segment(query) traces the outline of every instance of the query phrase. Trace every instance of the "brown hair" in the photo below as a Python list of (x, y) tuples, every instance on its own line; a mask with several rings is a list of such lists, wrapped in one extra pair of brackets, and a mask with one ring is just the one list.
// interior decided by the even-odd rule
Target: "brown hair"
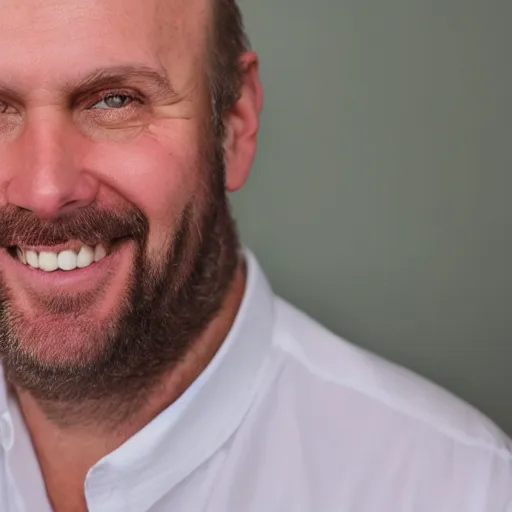
[(235, 0), (213, 0), (213, 29), (210, 54), (209, 77), (209, 83), (213, 117), (215, 131), (219, 136), (223, 136), (223, 127), (222, 118), (225, 111), (238, 100), (242, 73), (239, 58), (241, 54), (249, 49), (249, 41), (243, 25), (242, 15)]

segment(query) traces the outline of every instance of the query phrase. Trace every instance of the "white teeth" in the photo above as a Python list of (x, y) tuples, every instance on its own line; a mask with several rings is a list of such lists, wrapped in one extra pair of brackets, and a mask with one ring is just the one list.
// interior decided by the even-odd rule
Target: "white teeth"
[(53, 252), (40, 252), (39, 255), (39, 268), (47, 272), (53, 272), (59, 268), (57, 254)]
[(82, 246), (77, 256), (77, 268), (84, 268), (88, 266), (94, 262), (94, 253), (93, 249), (88, 246)]
[(63, 251), (59, 253), (57, 258), (58, 266), (61, 270), (70, 271), (76, 269), (77, 265), (77, 255), (74, 251), (69, 250)]
[(27, 262), (24, 251), (18, 248), (17, 247), (16, 251), (18, 259), (24, 264), (27, 264)]
[(26, 260), (29, 266), (38, 270), (39, 266), (38, 260), (39, 260), (37, 252), (29, 250), (25, 252)]
[(69, 250), (62, 251), (58, 253), (48, 251), (44, 251), (38, 254), (36, 251), (28, 250), (25, 251), (19, 248), (16, 249), (16, 254), (18, 258), (23, 264), (27, 264), (34, 269), (39, 269), (48, 272), (52, 272), (58, 269), (65, 271), (75, 270), (77, 268), (85, 268), (89, 266), (93, 263), (101, 260), (106, 257), (107, 253), (106, 249), (102, 244), (98, 244), (95, 248), (83, 245), (78, 254), (75, 251)]
[(98, 244), (95, 248), (94, 255), (94, 261), (97, 262), (104, 258), (107, 254), (105, 249), (102, 244)]

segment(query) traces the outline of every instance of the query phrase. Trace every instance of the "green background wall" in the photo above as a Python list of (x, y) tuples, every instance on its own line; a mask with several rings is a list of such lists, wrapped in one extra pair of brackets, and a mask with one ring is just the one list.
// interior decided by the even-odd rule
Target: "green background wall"
[(259, 52), (266, 99), (257, 160), (246, 188), (231, 197), (244, 241), (256, 253), (278, 292), (342, 336), (421, 373), (473, 403), (512, 434), (512, 156), (512, 64), (512, 2), (508, 0), (240, 0), (253, 46)]

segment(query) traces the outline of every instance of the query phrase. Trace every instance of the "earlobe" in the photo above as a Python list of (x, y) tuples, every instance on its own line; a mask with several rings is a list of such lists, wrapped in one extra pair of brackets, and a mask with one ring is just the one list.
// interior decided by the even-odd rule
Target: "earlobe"
[(257, 143), (257, 136), (259, 125), (259, 116), (262, 108), (263, 96), (259, 75), (259, 65), (257, 55), (253, 52), (246, 52), (241, 57), (242, 75), (239, 99), (226, 113), (224, 118), (225, 128), (225, 138), (224, 145), (226, 172), (226, 190), (234, 191), (242, 187), (248, 177), (255, 155)]

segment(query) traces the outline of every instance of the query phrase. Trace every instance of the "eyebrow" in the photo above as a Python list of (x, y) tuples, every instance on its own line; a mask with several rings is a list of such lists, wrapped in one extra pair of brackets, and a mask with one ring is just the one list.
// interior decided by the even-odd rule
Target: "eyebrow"
[[(71, 81), (65, 82), (62, 92), (72, 101), (94, 91), (98, 91), (105, 88), (140, 87), (143, 93), (147, 92), (156, 99), (170, 99), (178, 97), (178, 94), (168, 77), (164, 69), (155, 69), (150, 67), (137, 65), (123, 65), (106, 68), (99, 68), (93, 71), (77, 82)], [(0, 94), (16, 99), (21, 99), (26, 95), (18, 89), (0, 82)]]
[(65, 89), (71, 98), (77, 98), (91, 91), (112, 87), (122, 87), (139, 85), (148, 88), (150, 93), (155, 96), (165, 98), (178, 96), (178, 94), (167, 76), (165, 70), (158, 70), (144, 66), (139, 66), (126, 65), (107, 68), (101, 68), (94, 71), (81, 80), (77, 84), (68, 83)]

